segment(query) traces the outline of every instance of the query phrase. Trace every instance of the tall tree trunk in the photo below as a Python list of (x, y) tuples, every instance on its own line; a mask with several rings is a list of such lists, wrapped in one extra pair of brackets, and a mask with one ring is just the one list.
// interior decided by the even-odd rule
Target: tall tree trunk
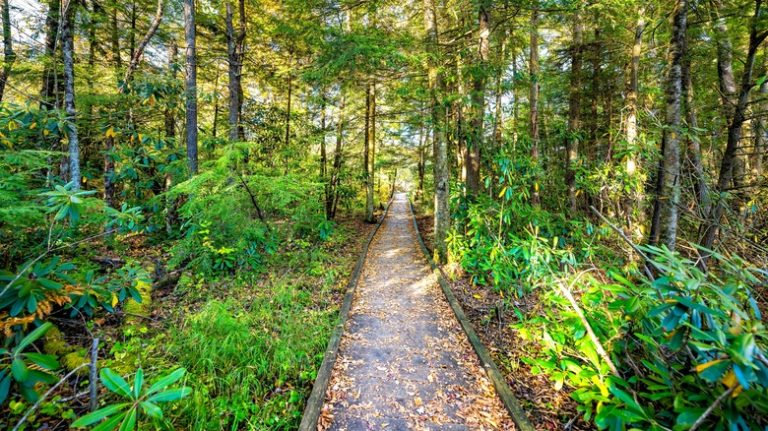
[(507, 66), (507, 32), (505, 28), (500, 37), (498, 48), (498, 69), (496, 74), (495, 91), (494, 122), (493, 135), (495, 151), (500, 150), (503, 145), (503, 107), (502, 107), (504, 91), (503, 86), (503, 80)]
[(687, 0), (677, 0), (675, 6), (672, 37), (670, 48), (670, 63), (667, 81), (665, 125), (661, 145), (661, 158), (657, 175), (657, 185), (650, 239), (651, 244), (664, 244), (671, 250), (675, 249), (679, 212), (678, 207), (680, 199), (680, 147), (681, 121), (682, 73), (683, 58), (686, 48), (687, 8)]
[(466, 180), (467, 196), (471, 199), (476, 198), (480, 185), (480, 165), (481, 149), (483, 141), (483, 128), (485, 109), (486, 70), (488, 66), (489, 42), (490, 29), (489, 24), (489, 14), (485, 2), (481, 2), (479, 6), (478, 19), (478, 63), (473, 74), (473, 87), (471, 95), (472, 109), (472, 116), (465, 163), (466, 167)]
[[(768, 140), (766, 136), (767, 129), (765, 116), (761, 115), (755, 120), (754, 135), (754, 147), (751, 164), (752, 176), (756, 181), (760, 181), (763, 175), (764, 158), (768, 149)], [(764, 81), (761, 85), (759, 91), (759, 99), (761, 99), (761, 111), (768, 111), (768, 103), (765, 102), (768, 97), (768, 81)]]
[[(742, 136), (743, 125), (746, 119), (746, 111), (749, 100), (749, 94), (754, 84), (752, 80), (756, 54), (759, 47), (768, 35), (768, 31), (757, 32), (761, 12), (762, 0), (756, 0), (754, 14), (751, 21), (750, 28), (749, 43), (737, 99), (728, 129), (727, 144), (722, 159), (716, 189), (716, 193), (720, 196), (714, 204), (712, 209), (712, 213), (708, 221), (704, 224), (701, 245), (707, 249), (711, 249), (717, 236), (721, 220), (727, 208), (727, 202), (724, 195), (733, 179), (734, 167), (736, 163), (738, 146)], [(708, 256), (706, 253), (700, 263), (705, 268)]]
[(566, 183), (568, 190), (568, 198), (570, 210), (574, 213), (577, 208), (576, 185), (576, 180), (575, 170), (578, 158), (578, 149), (580, 136), (581, 88), (581, 76), (583, 41), (583, 26), (580, 15), (576, 14), (574, 17), (571, 54), (571, 64), (569, 98), (568, 132), (566, 138)]
[[(122, 59), (120, 51), (119, 29), (118, 16), (118, 8), (116, 4), (112, 9), (111, 24), (111, 33), (110, 35), (111, 39), (113, 62), (117, 72), (119, 72), (122, 67)], [(117, 76), (114, 78), (117, 80)]]
[(710, 0), (714, 16), (714, 20), (715, 40), (717, 48), (717, 66), (719, 82), (719, 87), (723, 112), (725, 116), (725, 123), (729, 125), (737, 102), (736, 97), (737, 88), (732, 64), (733, 58), (733, 50), (729, 35), (725, 18), (720, 15), (720, 11), (723, 3), (719, 0)]
[[(123, 82), (123, 88), (127, 88), (130, 84), (132, 80), (133, 74), (139, 65), (146, 47), (156, 32), (162, 20), (164, 5), (164, 0), (157, 0), (157, 6), (155, 14), (149, 28), (137, 47), (132, 47), (132, 55), (127, 69), (124, 75)], [(135, 28), (132, 32), (132, 36), (135, 32)], [(132, 37), (132, 45), (133, 43), (133, 35)]]
[(0, 102), (2, 102), (6, 84), (11, 72), (14, 61), (15, 63), (16, 56), (13, 49), (13, 44), (11, 31), (10, 12), (10, 0), (2, 0), (2, 5), (3, 45), (4, 47), (4, 54), (2, 71), (0, 69)]
[(292, 102), (293, 80), (292, 72), (288, 71), (287, 92), (287, 100), (286, 109), (285, 126), (284, 145), (286, 149), (289, 147), (290, 141), (290, 130), (291, 120)]
[(49, 0), (46, 18), (45, 57), (40, 103), (41, 108), (45, 107), (50, 109), (55, 107), (60, 109), (61, 105), (60, 93), (62, 81), (57, 63), (56, 53), (59, 38), (61, 5), (60, 0)]
[(597, 159), (601, 146), (600, 142), (601, 140), (599, 114), (598, 108), (602, 90), (601, 88), (602, 72), (602, 53), (603, 48), (601, 32), (599, 28), (594, 28), (594, 40), (592, 44), (592, 53), (591, 57), (592, 69), (590, 114), (590, 118), (588, 123), (589, 139), (592, 145), (584, 149), (588, 155)]
[(185, 93), (186, 119), (186, 144), (188, 163), (191, 175), (195, 175), (198, 171), (198, 134), (197, 101), (197, 76), (196, 51), (195, 0), (184, 0), (184, 15), (186, 50), (185, 54), (186, 62)]
[(64, 99), (65, 109), (67, 116), (67, 131), (69, 163), (69, 179), (75, 190), (79, 190), (81, 185), (80, 158), (80, 154), (77, 124), (77, 113), (75, 103), (74, 49), (74, 19), (75, 11), (74, 4), (69, 3), (62, 22), (62, 46), (64, 77), (64, 89), (65, 95)]
[(338, 200), (338, 185), (340, 181), (340, 177), (342, 165), (343, 135), (346, 121), (345, 112), (345, 105), (346, 97), (344, 87), (340, 91), (339, 112), (336, 129), (336, 138), (334, 150), (333, 164), (333, 168), (330, 179), (330, 192), (326, 198), (326, 217), (330, 220), (334, 219), (336, 214), (336, 207)]
[(239, 6), (240, 24), (238, 32), (235, 32), (233, 20), (233, 6), (230, 1), (226, 5), (227, 50), (228, 58), (229, 96), (229, 137), (230, 141), (235, 141), (245, 139), (242, 135), (243, 127), (241, 126), (242, 88), (241, 80), (245, 33), (244, 0), (239, 0)]
[(375, 88), (373, 82), (368, 82), (366, 86), (366, 102), (365, 125), (363, 156), (364, 161), (363, 174), (366, 190), (366, 206), (365, 221), (371, 224), (374, 220), (373, 212), (374, 210), (374, 192), (373, 187), (374, 183), (373, 170), (371, 166), (373, 165), (373, 147), (375, 138), (374, 133), (374, 117), (375, 107), (374, 96)]
[[(642, 40), (645, 27), (645, 6), (640, 6), (637, 12), (633, 45), (631, 50), (628, 77), (626, 81), (625, 113), (625, 122), (624, 126), (627, 154), (625, 158), (625, 170), (628, 176), (632, 177), (638, 173), (637, 166), (639, 162), (637, 155), (640, 151), (637, 147), (638, 127), (638, 104), (640, 59), (642, 52)], [(642, 203), (642, 193), (635, 192), (624, 200), (624, 210), (627, 227), (632, 227), (632, 211)], [(640, 210), (641, 222), (643, 212)]]
[(529, 103), (530, 107), (529, 120), (529, 133), (531, 141), (530, 155), (533, 168), (535, 172), (534, 177), (531, 194), (531, 203), (535, 206), (540, 205), (539, 180), (538, 176), (539, 160), (539, 130), (538, 107), (539, 92), (540, 88), (539, 79), (538, 26), (539, 14), (538, 10), (533, 10), (531, 15), (530, 26), (530, 52), (529, 65), (530, 87)]
[[(178, 53), (178, 47), (175, 39), (171, 39), (168, 43), (167, 49), (168, 53), (168, 72), (171, 79), (175, 81), (176, 77), (176, 71), (177, 65), (176, 65)], [(164, 125), (166, 137), (171, 138), (175, 138), (176, 134), (176, 120), (174, 108), (166, 107), (164, 114)]]
[(683, 64), (682, 75), (685, 98), (686, 119), (688, 124), (689, 131), (687, 135), (687, 159), (690, 165), (691, 178), (699, 214), (702, 218), (706, 218), (710, 210), (710, 205), (709, 192), (704, 170), (701, 147), (699, 138), (697, 134), (698, 125), (698, 121), (694, 105), (694, 93), (690, 70), (690, 56), (686, 55)]
[(434, 230), (435, 258), (440, 263), (446, 263), (448, 256), (446, 238), (450, 220), (449, 201), (449, 182), (448, 149), (444, 126), (445, 116), (445, 107), (438, 94), (443, 85), (441, 74), (438, 70), (436, 59), (439, 47), (439, 34), (437, 26), (437, 16), (433, 0), (423, 0), (425, 32), (427, 36), (426, 45), (427, 52), (431, 54), (428, 60), (428, 81), (431, 103), (433, 131), (433, 163), (435, 187)]

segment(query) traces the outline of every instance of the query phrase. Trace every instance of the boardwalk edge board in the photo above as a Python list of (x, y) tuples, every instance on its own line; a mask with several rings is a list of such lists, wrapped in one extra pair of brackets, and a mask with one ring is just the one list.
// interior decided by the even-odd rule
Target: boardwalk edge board
[(350, 312), (352, 302), (369, 248), (375, 236), (386, 217), (392, 202), (391, 197), (385, 210), (367, 239), (364, 245), (348, 283), (339, 316), (339, 320), (334, 329), (324, 354), (324, 358), (315, 380), (311, 394), (307, 401), (298, 431), (316, 431), (321, 410), (324, 403), (326, 390), (329, 383), (335, 361), (337, 357), (343, 331)]
[(536, 431), (527, 417), (519, 401), (509, 386), (493, 360), (489, 352), (480, 339), (456, 298), (441, 268), (437, 266), (425, 244), (419, 230), (412, 201), (409, 197), (409, 206), (415, 231), (421, 248), (431, 267), (436, 274), (440, 287), (473, 348), (479, 358), (488, 377), (492, 382), (502, 402), (510, 414), (516, 426), (519, 431)]

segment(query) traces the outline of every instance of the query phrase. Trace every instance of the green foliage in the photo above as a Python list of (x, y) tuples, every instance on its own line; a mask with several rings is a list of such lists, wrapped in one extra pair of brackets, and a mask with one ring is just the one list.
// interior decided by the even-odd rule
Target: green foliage
[(161, 421), (163, 417), (163, 411), (158, 403), (177, 401), (189, 395), (191, 391), (190, 387), (169, 388), (184, 377), (186, 370), (182, 368), (177, 369), (166, 376), (160, 378), (150, 385), (145, 385), (143, 369), (139, 368), (131, 385), (119, 375), (108, 368), (100, 370), (100, 380), (109, 391), (119, 396), (122, 402), (114, 403), (81, 417), (71, 424), (73, 428), (81, 428), (93, 426), (93, 430), (108, 431), (119, 429), (123, 431), (131, 431), (135, 429), (143, 429), (142, 424), (146, 417), (155, 421)]
[(13, 346), (8, 345), (11, 339), (7, 338), (4, 346), (0, 348), (0, 407), (6, 401), (12, 388), (16, 388), (28, 401), (33, 402), (39, 398), (34, 386), (40, 383), (54, 383), (58, 378), (50, 372), (59, 368), (59, 364), (55, 356), (26, 351), (31, 345), (45, 334), (53, 325), (49, 323), (44, 323), (23, 337)]

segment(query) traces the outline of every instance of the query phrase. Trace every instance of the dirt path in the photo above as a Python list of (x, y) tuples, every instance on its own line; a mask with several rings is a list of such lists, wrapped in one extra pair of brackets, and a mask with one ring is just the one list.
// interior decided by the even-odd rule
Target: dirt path
[(514, 426), (447, 303), (418, 244), (405, 194), (396, 194), (388, 214), (371, 245), (341, 343), (319, 424), (320, 430), (512, 430)]

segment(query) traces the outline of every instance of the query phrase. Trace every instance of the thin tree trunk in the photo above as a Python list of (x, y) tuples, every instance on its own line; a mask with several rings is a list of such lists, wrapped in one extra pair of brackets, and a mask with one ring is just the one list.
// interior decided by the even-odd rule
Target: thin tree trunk
[(698, 121), (694, 105), (694, 93), (690, 70), (690, 56), (686, 56), (684, 60), (682, 72), (685, 98), (686, 117), (689, 131), (687, 135), (687, 159), (690, 164), (691, 178), (699, 214), (705, 219), (709, 213), (710, 205), (709, 192), (704, 170), (700, 141), (697, 133), (698, 125)]
[(535, 170), (531, 194), (531, 203), (535, 206), (540, 205), (539, 181), (537, 170), (539, 163), (539, 126), (538, 111), (539, 87), (538, 30), (538, 10), (533, 10), (531, 15), (530, 26), (530, 55), (529, 62), (530, 88), (529, 105), (530, 103), (529, 126), (529, 131), (531, 142), (530, 154), (534, 172)]
[(2, 7), (3, 41), (4, 51), (3, 66), (0, 72), (0, 102), (2, 102), (4, 94), (5, 87), (9, 77), (16, 58), (16, 55), (13, 49), (13, 44), (11, 31), (10, 14), (10, 0), (2, 0)]
[(335, 218), (336, 212), (336, 205), (338, 201), (338, 185), (340, 180), (340, 176), (342, 164), (343, 135), (345, 124), (345, 102), (346, 98), (344, 89), (342, 87), (341, 92), (339, 106), (339, 116), (336, 129), (336, 138), (333, 161), (333, 168), (330, 180), (330, 192), (326, 199), (326, 211), (327, 219), (331, 220)]
[(80, 154), (77, 124), (77, 113), (75, 103), (74, 49), (74, 17), (75, 13), (74, 4), (69, 3), (63, 20), (62, 37), (62, 48), (64, 75), (65, 109), (67, 116), (67, 131), (69, 163), (69, 180), (72, 184), (73, 190), (79, 190), (81, 183), (80, 160)]
[(155, 14), (152, 22), (146, 33), (134, 51), (132, 47), (132, 56), (128, 67), (124, 75), (123, 82), (123, 88), (127, 88), (130, 84), (132, 80), (133, 74), (138, 67), (146, 47), (156, 32), (162, 20), (164, 5), (164, 0), (158, 0)]
[[(748, 51), (745, 59), (739, 93), (728, 130), (727, 145), (721, 163), (716, 190), (719, 197), (713, 206), (711, 216), (704, 226), (701, 244), (707, 249), (711, 249), (717, 236), (721, 220), (727, 208), (727, 204), (723, 195), (733, 179), (733, 173), (736, 162), (738, 146), (742, 136), (742, 131), (751, 89), (754, 85), (752, 81), (755, 58), (758, 48), (768, 35), (768, 31), (758, 32), (758, 25), (763, 0), (755, 0), (755, 11), (751, 21)], [(705, 254), (700, 262), (701, 267), (706, 267), (708, 254)]]
[[(631, 177), (638, 173), (637, 166), (639, 161), (636, 155), (640, 152), (637, 147), (638, 127), (638, 109), (639, 75), (640, 60), (642, 52), (642, 40), (645, 27), (645, 9), (642, 5), (638, 10), (636, 19), (634, 39), (630, 56), (629, 74), (626, 84), (625, 126), (624, 124), (627, 154), (625, 158), (625, 173)], [(639, 207), (642, 202), (642, 194), (634, 191), (632, 195), (624, 200), (624, 210), (627, 226), (632, 228), (632, 215), (633, 209)], [(639, 211), (640, 218), (642, 223), (643, 211)]]
[(113, 61), (116, 69), (118, 73), (122, 67), (122, 60), (120, 50), (119, 31), (118, 14), (117, 16), (118, 7), (116, 6), (112, 8), (111, 25), (111, 32), (110, 36), (111, 38)]
[(472, 118), (470, 124), (470, 130), (465, 162), (466, 168), (466, 180), (467, 196), (472, 199), (476, 197), (480, 187), (480, 165), (481, 149), (483, 141), (483, 129), (485, 105), (486, 72), (489, 50), (490, 20), (488, 11), (485, 3), (481, 2), (479, 6), (478, 19), (478, 68), (473, 75), (473, 87), (471, 95), (472, 107)]
[(374, 85), (370, 81), (366, 86), (366, 102), (365, 125), (365, 130), (363, 154), (364, 163), (363, 170), (363, 174), (366, 190), (366, 206), (365, 221), (371, 224), (374, 220), (373, 211), (374, 211), (373, 180), (374, 180), (371, 167), (373, 156), (372, 146), (375, 138), (374, 135), (373, 115), (375, 109), (374, 104)]
[(504, 122), (502, 105), (504, 92), (503, 87), (503, 80), (507, 65), (507, 33), (505, 29), (501, 36), (498, 47), (498, 56), (499, 66), (496, 76), (495, 89), (494, 124), (493, 134), (495, 147), (494, 150), (499, 151), (503, 145), (503, 122)]
[(448, 149), (444, 125), (445, 117), (445, 107), (438, 94), (443, 85), (442, 78), (437, 66), (435, 57), (438, 53), (439, 43), (439, 34), (437, 26), (437, 16), (433, 0), (423, 0), (425, 32), (427, 36), (426, 45), (427, 52), (431, 54), (428, 60), (428, 81), (431, 103), (433, 131), (433, 161), (435, 189), (434, 232), (435, 258), (440, 263), (446, 263), (448, 256), (446, 238), (450, 220), (449, 201), (449, 182)]
[(292, 102), (293, 80), (293, 75), (289, 71), (287, 86), (287, 103), (286, 107), (285, 128), (284, 145), (286, 149), (289, 147), (290, 141), (290, 130), (291, 120)]
[[(768, 140), (766, 137), (766, 120), (764, 114), (756, 119), (754, 130), (755, 135), (754, 140), (754, 152), (751, 165), (752, 173), (753, 178), (758, 181), (762, 178), (765, 153), (768, 148)], [(768, 81), (764, 81), (761, 85), (759, 91), (759, 99), (761, 99), (762, 112), (768, 110), (768, 103), (765, 102), (768, 97)]]
[[(178, 53), (178, 47), (175, 39), (171, 39), (168, 43), (168, 72), (171, 79), (175, 81), (176, 77), (176, 65)], [(165, 133), (167, 138), (175, 138), (176, 134), (176, 123), (175, 112), (171, 107), (165, 109), (164, 117)]]
[(722, 107), (726, 124), (730, 123), (737, 102), (736, 97), (737, 88), (732, 64), (733, 58), (733, 51), (728, 32), (728, 28), (724, 17), (720, 16), (719, 12), (722, 7), (722, 2), (719, 0), (710, 0), (714, 15), (714, 20), (715, 40), (717, 48), (717, 66), (719, 82), (719, 87), (722, 103)]
[(57, 64), (56, 52), (59, 38), (61, 5), (60, 0), (50, 0), (48, 3), (48, 9), (46, 17), (45, 60), (40, 102), (40, 107), (53, 108), (57, 108), (61, 107), (61, 101), (59, 97), (61, 81), (59, 78), (59, 71)]
[(574, 17), (571, 53), (571, 64), (569, 98), (569, 107), (568, 130), (566, 138), (566, 183), (568, 190), (568, 198), (570, 210), (574, 213), (577, 208), (576, 185), (576, 180), (575, 170), (578, 158), (580, 125), (581, 99), (581, 77), (583, 37), (583, 26), (580, 15), (576, 14)]
[(233, 6), (230, 1), (226, 5), (227, 50), (228, 58), (229, 96), (229, 137), (230, 141), (236, 141), (245, 137), (242, 134), (243, 129), (241, 125), (242, 89), (241, 79), (243, 55), (243, 46), (245, 35), (244, 6), (244, 0), (239, 0), (240, 27), (239, 31), (235, 33), (233, 18)]
[(680, 199), (680, 139), (681, 131), (682, 63), (686, 48), (687, 8), (687, 0), (676, 0), (673, 22), (673, 29), (670, 50), (670, 63), (667, 81), (666, 98), (666, 115), (661, 147), (661, 158), (657, 175), (657, 186), (650, 240), (652, 244), (664, 244), (671, 250), (675, 250), (679, 212), (678, 207)]
[(186, 116), (186, 144), (188, 163), (191, 175), (195, 175), (198, 171), (198, 149), (197, 84), (196, 45), (195, 4), (195, 0), (184, 0), (184, 15), (185, 31), (186, 51), (185, 55), (186, 59), (185, 94)]

